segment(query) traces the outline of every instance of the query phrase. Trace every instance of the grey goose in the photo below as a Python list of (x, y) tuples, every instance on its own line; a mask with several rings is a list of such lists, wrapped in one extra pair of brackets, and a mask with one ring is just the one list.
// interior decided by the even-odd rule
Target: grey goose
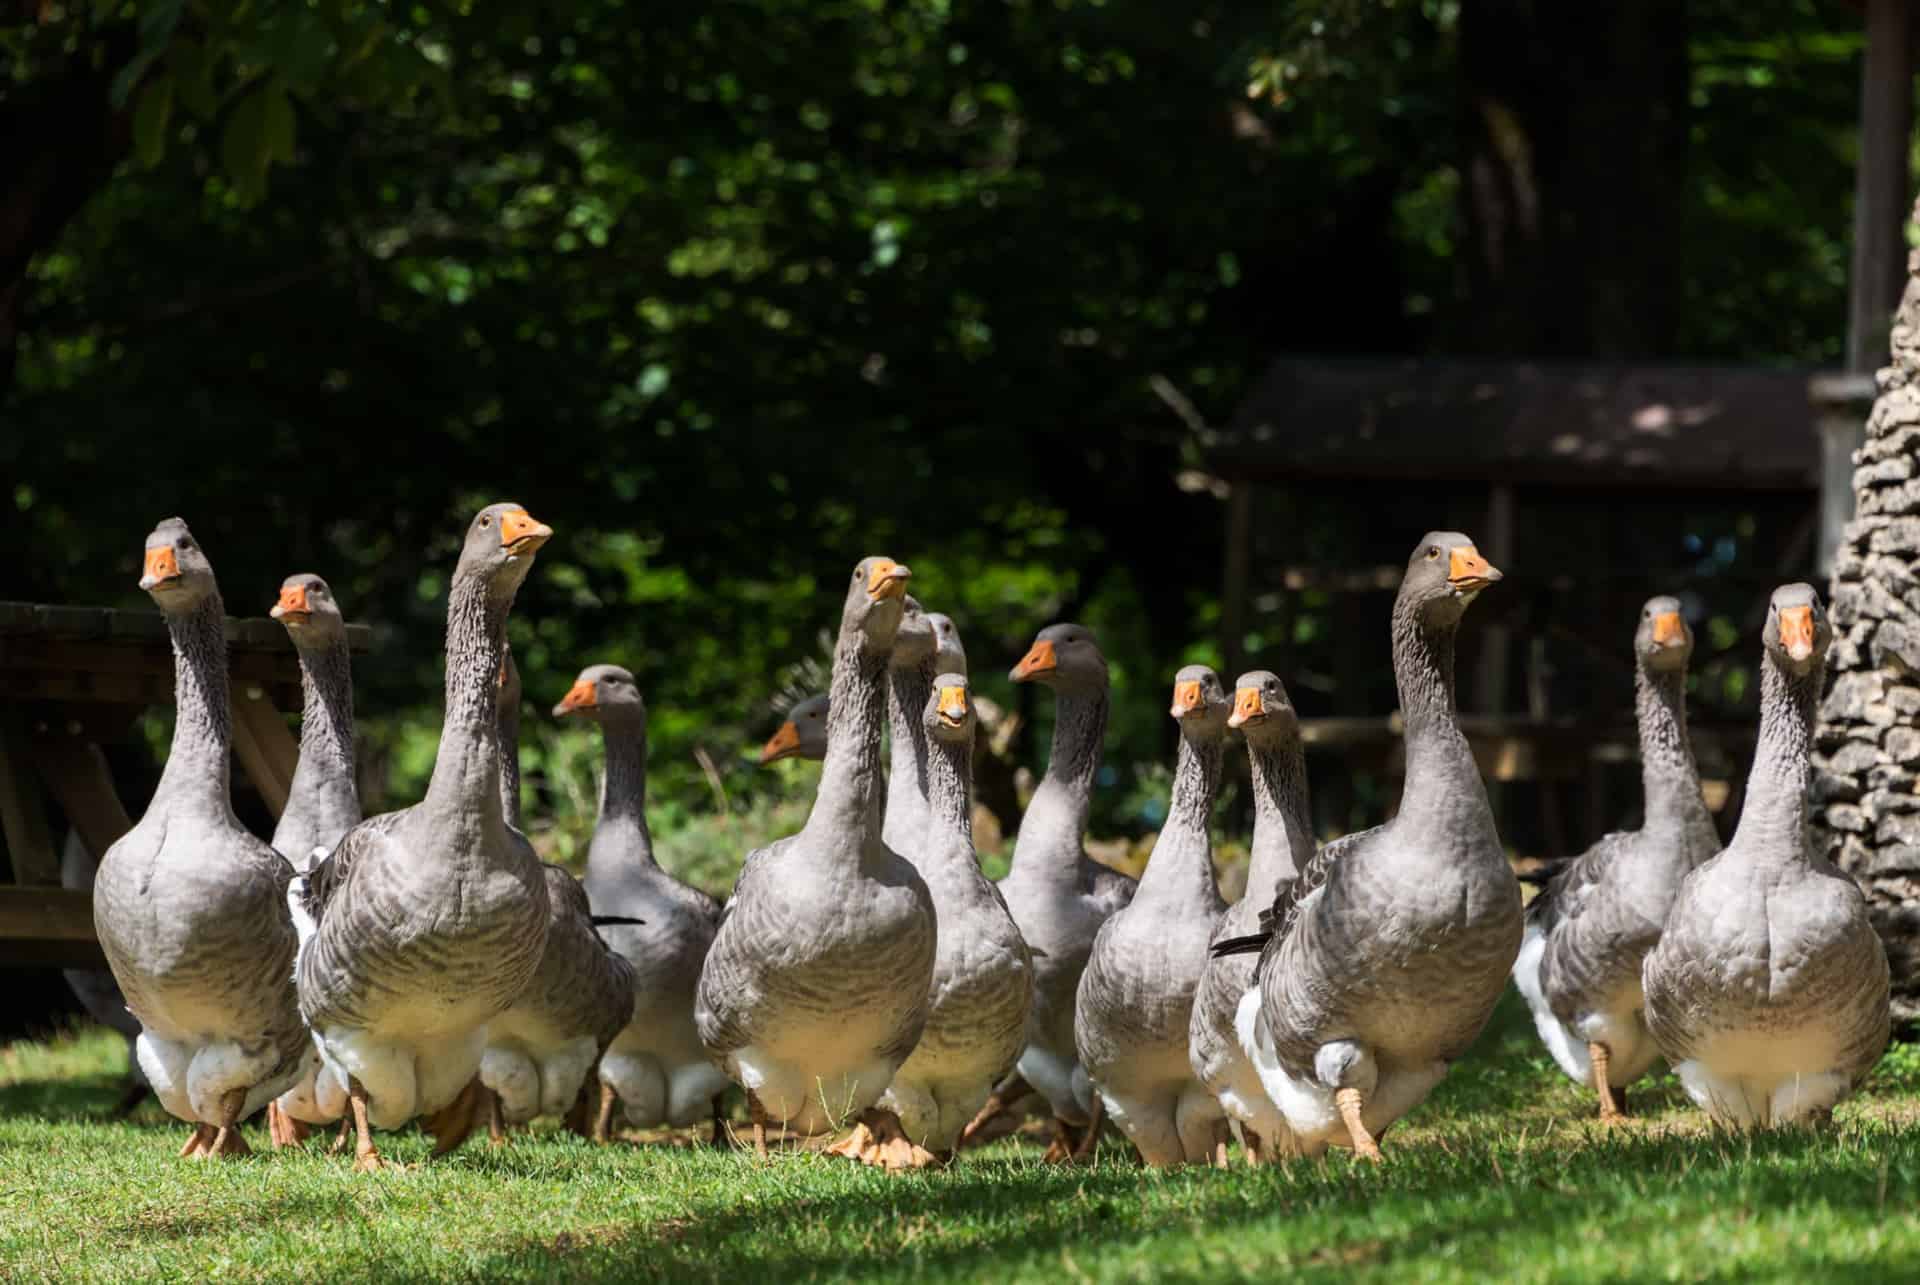
[(1740, 820), (1730, 844), (1685, 877), (1660, 937), (1643, 966), (1646, 1024), (1692, 1100), (1718, 1124), (1742, 1128), (1820, 1120), (1857, 1087), (1885, 1051), (1890, 1027), (1888, 963), (1859, 887), (1810, 842), (1807, 799), (1814, 717), (1832, 631), (1817, 591), (1798, 582), (1780, 587), (1771, 595), (1763, 635), (1759, 736)]

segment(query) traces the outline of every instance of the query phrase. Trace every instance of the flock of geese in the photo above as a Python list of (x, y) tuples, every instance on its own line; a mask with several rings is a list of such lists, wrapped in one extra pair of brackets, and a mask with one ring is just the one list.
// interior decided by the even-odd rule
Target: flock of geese
[[(1170, 711), (1180, 735), (1169, 814), (1138, 882), (1088, 859), (1084, 831), (1109, 710), (1108, 667), (1088, 629), (1060, 623), (1041, 631), (1011, 677), (1051, 688), (1058, 702), (1050, 761), (1020, 825), (1010, 874), (996, 886), (981, 874), (969, 829), (975, 708), (956, 625), (910, 598), (906, 565), (866, 557), (845, 586), (828, 694), (798, 705), (761, 755), (824, 758), (816, 801), (801, 831), (749, 854), (724, 907), (657, 864), (645, 815), (646, 708), (630, 672), (610, 663), (585, 668), (552, 712), (599, 724), (606, 764), (584, 880), (540, 861), (518, 826), (518, 680), (505, 639), (513, 598), (552, 531), (514, 503), (485, 507), (468, 526), (447, 604), (445, 722), (425, 798), (405, 809), (363, 819), (355, 787), (352, 701), (342, 612), (319, 576), (290, 576), (273, 610), (298, 649), (306, 696), (297, 776), (271, 844), (245, 830), (231, 810), (224, 609), (207, 556), (178, 518), (147, 536), (142, 583), (167, 618), (176, 658), (177, 725), (151, 807), (102, 858), (93, 887), (97, 933), (139, 1032), (136, 1059), (166, 1110), (194, 1127), (183, 1156), (244, 1155), (241, 1122), (263, 1109), (276, 1147), (334, 1125), (364, 1171), (384, 1166), (373, 1133), (420, 1121), (442, 1154), (484, 1124), (492, 1137), (543, 1114), (603, 1143), (614, 1127), (713, 1124), (721, 1145), (728, 1083), (744, 1088), (755, 1151), (766, 1157), (769, 1128), (845, 1135), (830, 1151), (887, 1169), (940, 1165), (1033, 1094), (1052, 1112), (1051, 1160), (1087, 1156), (1108, 1117), (1150, 1166), (1226, 1162), (1236, 1133), (1250, 1163), (1344, 1148), (1378, 1161), (1380, 1135), (1422, 1101), (1475, 1039), (1513, 976), (1555, 1061), (1618, 1121), (1628, 1086), (1664, 1057), (1712, 1119), (1743, 1128), (1822, 1118), (1862, 1080), (1889, 1040), (1888, 967), (1858, 889), (1809, 843), (1806, 806), (1812, 724), (1831, 631), (1817, 593), (1801, 583), (1774, 592), (1765, 622), (1758, 749), (1735, 839), (1721, 851), (1686, 738), (1684, 690), (1692, 639), (1675, 599), (1652, 598), (1633, 635), (1646, 823), (1551, 869), (1525, 904), (1454, 708), (1454, 638), (1470, 603), (1501, 576), (1460, 533), (1430, 532), (1412, 554), (1391, 615), (1391, 648), (1405, 725), (1405, 791), (1392, 821), (1319, 846), (1311, 830), (1300, 723), (1279, 676), (1256, 670), (1229, 687), (1199, 664), (1175, 674)], [(1227, 907), (1214, 881), (1209, 821), (1234, 733), (1249, 753), (1256, 811), (1247, 897)]]

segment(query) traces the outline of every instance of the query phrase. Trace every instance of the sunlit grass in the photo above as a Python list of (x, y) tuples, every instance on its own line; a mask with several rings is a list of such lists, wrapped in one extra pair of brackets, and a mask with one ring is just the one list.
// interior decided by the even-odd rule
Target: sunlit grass
[(477, 1141), (449, 1159), (425, 1164), (427, 1141), (410, 1131), (382, 1141), (391, 1156), (419, 1167), (364, 1178), (311, 1142), (305, 1154), (266, 1155), (263, 1129), (248, 1130), (261, 1155), (235, 1164), (195, 1165), (173, 1158), (185, 1130), (149, 1106), (127, 1124), (102, 1119), (117, 1098), (125, 1046), (100, 1031), (0, 1051), (0, 1278), (125, 1279), (132, 1277), (629, 1279), (1250, 1280), (1300, 1273), (1366, 1280), (1914, 1279), (1920, 1272), (1920, 1137), (1911, 1127), (1920, 1053), (1897, 1047), (1831, 1132), (1735, 1137), (1706, 1130), (1668, 1077), (1635, 1091), (1633, 1124), (1608, 1132), (1590, 1121), (1591, 1099), (1551, 1070), (1511, 996), (1487, 1035), (1415, 1118), (1388, 1136), (1389, 1165), (1366, 1171), (1342, 1157), (1257, 1171), (1141, 1173), (1113, 1140), (1085, 1170), (1045, 1168), (1032, 1140), (1003, 1141), (941, 1173), (891, 1177), (793, 1151), (763, 1171), (744, 1157), (690, 1145), (594, 1147), (543, 1131), (496, 1151)]

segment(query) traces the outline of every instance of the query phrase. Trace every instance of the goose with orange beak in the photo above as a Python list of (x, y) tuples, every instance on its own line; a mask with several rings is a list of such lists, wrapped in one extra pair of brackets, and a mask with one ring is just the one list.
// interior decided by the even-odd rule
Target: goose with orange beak
[(1055, 692), (1056, 714), (1049, 763), (1020, 823), (1009, 874), (997, 885), (1034, 957), (1035, 994), (1017, 1074), (1001, 1084), (963, 1136), (962, 1144), (981, 1132), (999, 1112), (1036, 1090), (1052, 1110), (1054, 1137), (1045, 1158), (1058, 1163), (1092, 1152), (1103, 1106), (1079, 1060), (1074, 1037), (1076, 994), (1095, 937), (1103, 922), (1132, 899), (1135, 881), (1092, 860), (1085, 852), (1086, 821), (1101, 757), (1109, 707), (1109, 669), (1089, 628), (1065, 622), (1043, 629), (1009, 675), (1015, 683), (1038, 682)]
[(1216, 924), (1225, 907), (1215, 882), (1210, 838), (1212, 810), (1218, 795), (1232, 701), (1215, 672), (1204, 665), (1189, 665), (1176, 674), (1171, 712), (1179, 727), (1179, 746), (1169, 810), (1132, 900), (1101, 926), (1078, 987), (1075, 1032), (1077, 1054), (1112, 1118), (1139, 1150), (1147, 1165), (1157, 1168), (1210, 1162), (1228, 1137), (1226, 1118), (1214, 1094), (1194, 1076), (1188, 1049), (1192, 1008)]
[(1600, 1121), (1609, 1125), (1624, 1119), (1625, 1087), (1649, 1071), (1659, 1054), (1643, 1018), (1642, 965), (1661, 933), (1684, 878), (1721, 848), (1718, 835), (1702, 794), (1686, 725), (1685, 688), (1693, 641), (1678, 599), (1661, 595), (1645, 603), (1634, 632), (1636, 709), (1645, 804), (1642, 829), (1605, 835), (1587, 851), (1556, 869), (1528, 906), (1526, 934), (1514, 971), (1516, 985), (1528, 1002), (1543, 1041), (1567, 1076), (1596, 1090)]
[(622, 1026), (599, 1061), (594, 1140), (606, 1142), (616, 1117), (632, 1127), (686, 1126), (713, 1114), (716, 1145), (722, 1139), (719, 1111), (728, 1078), (707, 1057), (694, 1023), (694, 999), (701, 968), (718, 926), (720, 907), (714, 898), (669, 874), (656, 860), (646, 816), (647, 707), (632, 673), (618, 665), (604, 664), (584, 668), (553, 711), (555, 718), (582, 720), (600, 727), (604, 756), (598, 812), (583, 883), (597, 913), (642, 922), (605, 925), (600, 934), (632, 966), (633, 978)]
[(224, 608), (211, 565), (184, 521), (171, 517), (147, 536), (141, 583), (164, 615), (174, 654), (177, 716), (165, 768), (146, 812), (102, 857), (92, 887), (94, 926), (115, 980), (142, 1029), (134, 1047), (141, 1067), (166, 1111), (195, 1127), (180, 1155), (197, 1160), (247, 1154), (239, 1123), (293, 1085), (310, 1050), (291, 980), (297, 940), (285, 894), (292, 870), (279, 854), (244, 828), (233, 814), (229, 783), (231, 723)]
[(489, 1022), (513, 1004), (534, 977), (546, 945), (550, 907), (545, 872), (526, 841), (505, 819), (499, 780), (498, 690), (508, 614), (537, 552), (553, 534), (521, 505), (500, 502), (482, 509), (469, 523), (452, 580), (447, 614), (445, 720), (425, 799), (411, 807), (371, 818), (354, 827), (307, 879), (302, 909), (317, 925), (302, 943), (297, 972), (302, 1008), (324, 1063), (346, 1084), (356, 1136), (356, 1169), (375, 1170), (385, 1164), (373, 1143), (372, 1128), (396, 1128), (418, 1117), (436, 1135), (436, 1155), (460, 1144), (478, 1120), (486, 1092), (477, 1077)]
[(1740, 1129), (1829, 1121), (1834, 1107), (1859, 1086), (1885, 1049), (1891, 1031), (1888, 962), (1858, 886), (1809, 841), (1807, 805), (1814, 723), (1832, 630), (1818, 592), (1797, 582), (1774, 591), (1764, 625), (1759, 736), (1739, 824), (1728, 847), (1688, 874), (1643, 971), (1646, 1025), (1692, 1100), (1718, 1124)]
[(762, 747), (758, 760), (762, 766), (791, 758), (818, 761), (824, 759), (826, 752), (826, 730), (829, 707), (828, 696), (822, 692), (793, 704), (780, 725)]
[(1454, 637), (1471, 601), (1502, 577), (1459, 532), (1430, 532), (1413, 551), (1390, 617), (1393, 660), (1405, 726), (1405, 781), (1400, 810), (1387, 824), (1327, 845), (1275, 898), (1260, 933), (1215, 942), (1215, 953), (1263, 952), (1235, 1023), (1245, 1049), (1303, 1153), (1318, 1156), (1330, 1145), (1349, 1147), (1362, 1159), (1380, 1160), (1377, 1134), (1418, 1105), (1480, 1033), (1501, 995), (1520, 944), (1522, 917), (1520, 890), (1498, 836), (1470, 746), (1458, 726), (1453, 693)]
[(926, 883), (914, 867), (882, 842), (876, 822), (888, 669), (910, 575), (906, 567), (886, 557), (868, 557), (856, 566), (846, 590), (835, 650), (825, 762), (813, 809), (800, 832), (748, 855), (701, 972), (695, 1000), (695, 1024), (710, 1059), (746, 1090), (756, 1152), (764, 1157), (768, 1124), (784, 1124), (809, 1135), (858, 1122), (845, 1152), (888, 1168), (912, 1162), (912, 1148), (893, 1113), (874, 1106), (917, 1043), (926, 1021), (936, 946), (935, 914)]

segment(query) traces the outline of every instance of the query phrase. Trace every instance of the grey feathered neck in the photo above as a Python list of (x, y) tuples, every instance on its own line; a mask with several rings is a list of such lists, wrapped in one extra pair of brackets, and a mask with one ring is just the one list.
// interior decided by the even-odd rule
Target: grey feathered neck
[(889, 664), (887, 712), (890, 742), (890, 771), (886, 789), (882, 835), (889, 846), (904, 853), (914, 847), (926, 832), (930, 816), (929, 751), (921, 719), (932, 691), (936, 655), (931, 647), (924, 658), (913, 664)]
[(342, 834), (362, 817), (357, 793), (355, 743), (350, 652), (344, 634), (336, 634), (312, 649), (294, 642), (302, 677), (303, 708), (298, 761), (289, 792), (288, 804), (275, 831), (273, 845), (299, 866), (310, 854), (287, 851), (286, 844), (311, 838), (329, 842), (324, 836)]
[(971, 824), (971, 776), (974, 735), (971, 729), (967, 736), (957, 741), (931, 736), (928, 756), (929, 820), (928, 842), (924, 845), (925, 855), (935, 859), (948, 851), (963, 852), (970, 863), (973, 859)]
[[(595, 854), (602, 854), (600, 865), (610, 864), (617, 850), (620, 865), (638, 864), (650, 867), (656, 865), (645, 810), (646, 786), (646, 737), (644, 724), (636, 719), (602, 717), (600, 721), (604, 751), (595, 842), (589, 851), (588, 867), (590, 875), (618, 875), (618, 870), (595, 871)], [(603, 848), (601, 835), (614, 835), (623, 841)]]
[(1255, 734), (1247, 736), (1255, 815), (1248, 873), (1247, 895), (1269, 898), (1279, 881), (1295, 879), (1314, 854), (1304, 748), (1297, 731), (1278, 734)]
[(505, 645), (505, 628), (514, 593), (496, 594), (486, 576), (457, 572), (450, 591), (446, 637), (445, 712), (441, 738), (424, 805), (434, 819), (458, 824), (473, 819), (497, 825), (504, 823), (499, 745), (497, 684)]
[(182, 807), (205, 816), (231, 815), (230, 780), (231, 713), (222, 598), (216, 588), (210, 588), (201, 600), (184, 611), (164, 613), (174, 653), (176, 718), (170, 750), (154, 797), (176, 807)]
[(1092, 791), (1099, 766), (1109, 711), (1109, 690), (1104, 684), (1088, 688), (1074, 687), (1056, 689), (1056, 716), (1048, 764), (1024, 816), (1016, 839), (1010, 874), (1077, 878)]
[(1651, 673), (1645, 664), (1635, 665), (1637, 723), (1646, 814), (1643, 830), (1663, 839), (1672, 839), (1682, 852), (1688, 832), (1713, 834), (1713, 823), (1702, 796), (1695, 758), (1688, 738), (1685, 688), (1687, 672), (1682, 665)]
[(1488, 811), (1484, 788), (1469, 745), (1456, 720), (1454, 679), (1455, 639), (1461, 613), (1438, 606), (1423, 612), (1416, 598), (1404, 590), (1395, 602), (1392, 620), (1392, 653), (1405, 731), (1406, 766), (1402, 802), (1394, 823), (1454, 834), (1463, 818)]
[(1824, 660), (1801, 676), (1783, 671), (1771, 649), (1764, 651), (1761, 669), (1761, 712), (1755, 757), (1750, 771), (1742, 813), (1730, 849), (1742, 852), (1748, 859), (1770, 862), (1807, 860), (1807, 792), (1811, 774), (1810, 756), (1814, 711), (1824, 675)]
[(1138, 907), (1160, 899), (1220, 901), (1211, 860), (1210, 819), (1219, 790), (1225, 743), (1225, 727), (1216, 725), (1181, 731), (1167, 820), (1156, 839), (1152, 853), (1141, 876), (1133, 904)]
[(876, 847), (880, 837), (880, 747), (890, 635), (882, 646), (851, 621), (844, 621), (837, 640), (829, 697), (826, 755), (817, 796), (802, 833), (821, 831), (865, 835), (872, 841), (862, 848)]

